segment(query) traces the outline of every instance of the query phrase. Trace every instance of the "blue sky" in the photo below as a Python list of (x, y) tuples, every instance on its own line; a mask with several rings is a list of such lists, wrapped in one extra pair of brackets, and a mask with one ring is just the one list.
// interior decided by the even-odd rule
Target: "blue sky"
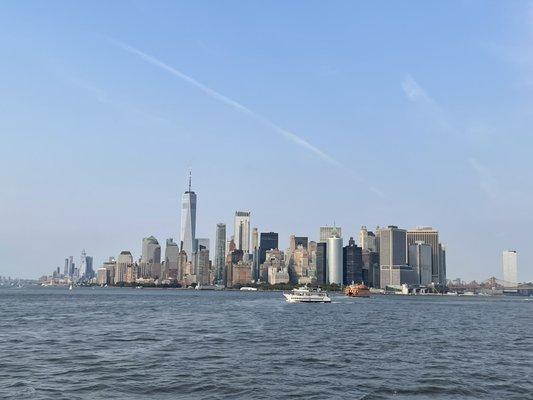
[(509, 247), (519, 251), (519, 280), (533, 279), (531, 236), (533, 188), (532, 148), (533, 96), (533, 7), (527, 2), (351, 2), (261, 2), (257, 1), (191, 2), (11, 2), (0, 3), (0, 260), (0, 274), (33, 277), (50, 271), (71, 254), (77, 258), (84, 247), (98, 266), (106, 258), (127, 249), (139, 257), (142, 237), (155, 235), (162, 244), (167, 237), (179, 238), (179, 199), (191, 167), (198, 200), (198, 236), (214, 238), (216, 222), (225, 222), (232, 228), (235, 209), (252, 211), (252, 224), (262, 231), (278, 231), (285, 247), (290, 233), (318, 237), (318, 227), (336, 221), (346, 237), (356, 236), (360, 225), (435, 226), (448, 249), (448, 276), (475, 280), (501, 274), (501, 251)]

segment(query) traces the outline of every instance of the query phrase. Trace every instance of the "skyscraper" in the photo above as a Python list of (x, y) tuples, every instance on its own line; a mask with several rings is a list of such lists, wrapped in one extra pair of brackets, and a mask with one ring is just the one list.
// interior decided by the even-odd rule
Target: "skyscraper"
[(196, 239), (196, 251), (198, 251), (201, 249), (210, 250), (210, 242), (209, 238), (200, 238)]
[(336, 227), (324, 226), (325, 227), (320, 227), (319, 238), (320, 236), (320, 242), (327, 242), (327, 240), (331, 237), (333, 232), (335, 231), (338, 236), (338, 237), (342, 237), (342, 230), (340, 227)]
[(397, 286), (405, 283), (410, 284), (415, 283), (413, 268), (407, 264), (407, 231), (396, 226), (391, 225), (386, 228), (383, 228), (378, 231), (380, 244), (380, 287), (384, 289), (388, 286)]
[(159, 278), (161, 274), (161, 248), (156, 238), (152, 236), (147, 238), (143, 238), (142, 245), (142, 250), (140, 270), (140, 276), (145, 277), (150, 277)]
[(318, 242), (316, 250), (316, 268), (317, 284), (322, 285), (327, 284), (327, 243), (323, 242)]
[(352, 237), (350, 237), (348, 245), (343, 248), (343, 282), (346, 286), (352, 283), (363, 283), (363, 268), (362, 249), (356, 245)]
[(217, 283), (221, 283), (224, 278), (224, 271), (226, 248), (226, 223), (218, 223), (216, 228), (215, 251), (215, 267), (216, 279)]
[(375, 234), (371, 231), (367, 230), (366, 226), (362, 226), (359, 233), (359, 242), (362, 249), (363, 250), (371, 251), (372, 252), (376, 252), (377, 250), (377, 243)]
[(308, 247), (308, 241), (309, 243), (308, 237), (301, 237), (295, 236), (294, 241), (295, 239), (295, 247), (298, 247), (300, 244), (303, 248), (307, 249)]
[(197, 196), (191, 189), (191, 174), (189, 174), (189, 183), (188, 190), (183, 194), (182, 198), (181, 221), (181, 249), (185, 251), (189, 259), (192, 259), (192, 255), (196, 250), (196, 214)]
[(343, 284), (343, 258), (342, 239), (339, 232), (334, 228), (331, 232), (331, 236), (327, 240), (328, 281), (328, 283), (333, 284)]
[(259, 260), (259, 235), (258, 230), (255, 226), (252, 230), (252, 243), (251, 247), (252, 257), (252, 278), (255, 282), (259, 279), (260, 271), (259, 272), (260, 267)]
[(503, 279), (505, 282), (505, 284), (511, 284), (511, 286), (516, 286), (518, 281), (517, 274), (517, 252), (513, 250), (504, 250), (502, 254), (503, 268)]
[(416, 283), (422, 285), (429, 285), (432, 281), (432, 272), (431, 268), (432, 262), (432, 247), (422, 241), (418, 241), (414, 244), (409, 245), (409, 249), (408, 258), (409, 264), (414, 270), (416, 278)]
[(272, 232), (260, 232), (259, 257), (259, 264), (264, 264), (266, 257), (266, 251), (274, 249), (278, 249), (278, 233)]
[(114, 280), (114, 284), (119, 284), (127, 282), (127, 276), (128, 268), (133, 268), (133, 258), (131, 252), (127, 251), (122, 251), (119, 255), (117, 261), (115, 269)]
[(431, 266), (432, 272), (432, 282), (436, 283), (445, 284), (446, 282), (446, 277), (444, 269), (443, 271), (443, 266), (440, 260), (439, 232), (430, 227), (416, 227), (418, 228), (407, 230), (407, 242), (408, 246), (414, 244), (418, 241), (422, 241), (432, 247), (432, 262)]
[(241, 250), (245, 253), (250, 253), (250, 212), (238, 211), (235, 214), (234, 237), (235, 242), (237, 250)]
[(180, 276), (179, 271), (179, 255), (180, 251), (179, 247), (172, 238), (166, 239), (165, 258), (165, 274), (162, 274), (164, 278), (176, 279)]

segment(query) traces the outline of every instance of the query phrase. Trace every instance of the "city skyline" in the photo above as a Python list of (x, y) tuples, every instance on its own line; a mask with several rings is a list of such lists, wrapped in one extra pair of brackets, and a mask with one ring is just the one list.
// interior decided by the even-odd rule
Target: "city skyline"
[[(214, 252), (210, 254), (210, 238), (195, 238), (186, 232), (185, 237), (191, 237), (196, 249), (189, 255), (185, 241), (181, 240), (181, 246), (175, 243), (173, 238), (167, 238), (164, 259), (158, 240), (153, 236), (142, 239), (142, 251), (137, 263), (129, 250), (122, 250), (117, 259), (117, 271), (111, 281), (116, 280), (117, 276), (126, 277), (126, 264), (121, 268), (120, 257), (127, 253), (131, 260), (129, 265), (138, 269), (140, 278), (155, 277), (175, 279), (181, 282), (184, 268), (192, 268), (189, 272), (204, 285), (222, 281), (225, 274), (226, 258), (232, 254), (231, 246), (240, 253), (239, 260), (249, 262), (249, 279), (253, 281), (262, 276), (259, 270), (270, 250), (281, 252), (291, 265), (295, 262), (293, 258), (301, 247), (307, 251), (309, 244), (314, 243), (314, 257), (323, 252), (323, 262), (317, 258), (312, 262), (314, 282), (348, 284), (351, 276), (381, 287), (403, 283), (426, 286), (435, 283), (442, 285), (461, 277), (451, 278), (447, 275), (445, 246), (439, 241), (439, 231), (433, 227), (419, 226), (407, 230), (393, 225), (382, 227), (377, 226), (374, 233), (362, 225), (357, 233), (358, 243), (351, 238), (343, 245), (342, 228), (336, 224), (320, 227), (317, 239), (307, 236), (290, 235), (286, 249), (279, 242), (279, 234), (275, 232), (260, 232), (256, 226), (252, 228), (252, 248), (244, 249), (239, 244), (250, 240), (250, 226), (251, 212), (235, 211), (234, 235), (226, 237), (226, 224), (222, 222), (216, 223), (215, 246)], [(84, 248), (81, 254), (81, 267), (75, 267), (72, 255), (64, 259), (65, 277), (89, 279), (97, 277), (92, 267), (93, 257), (87, 256)], [(194, 195), (193, 212), (195, 222), (197, 196), (191, 188), (191, 172), (189, 172), (188, 187), (182, 198), (180, 231), (183, 236), (183, 226), (190, 227), (190, 195)], [(514, 277), (512, 282), (517, 283), (516, 251), (503, 250), (503, 274), (498, 275), (504, 280), (511, 270)], [(364, 259), (376, 254), (379, 264), (379, 281), (374, 282), (376, 274)], [(514, 254), (514, 268), (506, 268), (506, 254)], [(186, 267), (179, 262), (180, 250), (192, 265)], [(61, 277), (61, 266), (57, 266), (50, 277)], [(179, 277), (168, 270), (173, 268), (180, 271)], [(328, 250), (317, 250), (317, 246), (325, 245)], [(136, 273), (131, 269), (129, 277), (134, 279)], [(115, 258), (111, 256), (104, 261), (104, 265)], [(90, 268), (83, 267), (86, 262), (90, 262)], [(203, 276), (198, 270), (200, 264), (203, 271)], [(356, 269), (365, 266), (366, 272)], [(359, 260), (354, 258), (359, 251)], [(298, 275), (302, 276), (301, 266)], [(243, 221), (246, 228), (243, 232)], [(169, 259), (169, 251), (173, 254)]]
[(408, 230), (417, 226), (436, 226), (445, 245), (449, 278), (472, 280), (501, 275), (501, 250), (517, 249), (520, 255), (519, 280), (533, 280), (533, 254), (528, 251), (533, 169), (527, 150), (532, 147), (530, 105), (530, 5), (518, 2), (512, 4), (455, 2), (444, 5), (415, 2), (408, 4), (335, 2), (303, 8), (294, 4), (171, 4), (161, 8), (145, 8), (142, 3), (87, 4), (69, 5), (60, 1), (36, 7), (13, 2), (0, 4), (0, 40), (5, 51), (1, 66), (0, 85), (3, 89), (0, 142), (2, 188), (0, 195), (0, 274), (32, 278), (60, 265), (66, 255), (78, 256), (84, 247), (94, 258), (94, 266), (128, 248), (138, 258), (141, 238), (154, 235), (162, 246), (170, 236), (179, 243), (180, 197), (187, 186), (184, 177), (190, 168), (195, 174), (194, 191), (200, 193), (195, 238), (209, 238), (213, 254), (216, 223), (226, 222), (228, 236), (232, 235), (235, 210), (252, 211), (252, 227), (278, 233), (283, 249), (290, 235), (313, 237), (321, 225), (341, 225), (344, 239), (357, 236), (360, 227), (396, 225)]

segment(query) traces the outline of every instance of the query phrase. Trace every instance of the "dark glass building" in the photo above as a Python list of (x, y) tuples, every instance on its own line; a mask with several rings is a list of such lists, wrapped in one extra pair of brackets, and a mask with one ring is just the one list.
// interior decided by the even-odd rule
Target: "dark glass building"
[(343, 248), (343, 284), (348, 285), (352, 283), (363, 283), (363, 269), (362, 248), (357, 246), (354, 241), (352, 236), (348, 245)]
[(316, 263), (317, 285), (325, 285), (327, 282), (327, 243), (323, 242), (317, 243), (316, 258)]
[(380, 262), (379, 253), (371, 251), (364, 250), (362, 255), (363, 261), (363, 281), (367, 286), (371, 287), (380, 288)]
[(302, 245), (303, 248), (308, 249), (308, 237), (295, 237), (295, 242), (296, 248), (300, 245)]
[(260, 232), (259, 259), (259, 263), (260, 265), (264, 263), (266, 259), (266, 251), (273, 249), (278, 249), (278, 233), (272, 232)]

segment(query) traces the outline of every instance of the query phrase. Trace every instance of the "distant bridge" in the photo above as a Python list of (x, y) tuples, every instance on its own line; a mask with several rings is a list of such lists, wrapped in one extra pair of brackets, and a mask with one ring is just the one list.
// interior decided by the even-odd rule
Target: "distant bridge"
[(458, 291), (463, 291), (488, 290), (506, 292), (518, 292), (524, 294), (533, 294), (533, 282), (523, 283), (515, 283), (502, 280), (493, 276), (486, 279), (481, 282), (482, 283), (473, 282), (466, 284), (457, 285), (452, 283), (449, 287), (453, 290)]

